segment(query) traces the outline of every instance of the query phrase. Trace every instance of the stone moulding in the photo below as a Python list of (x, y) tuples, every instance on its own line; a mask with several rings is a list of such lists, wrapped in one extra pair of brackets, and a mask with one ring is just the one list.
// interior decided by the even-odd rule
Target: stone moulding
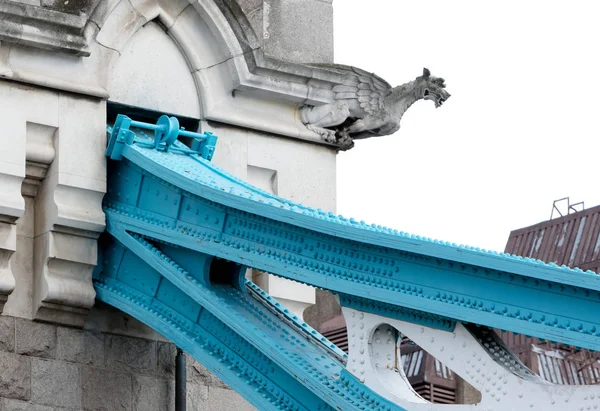
[(0, 185), (2, 188), (2, 200), (0, 203), (0, 221), (7, 223), (14, 224), (18, 218), (24, 214), (24, 201), (21, 195), (21, 187), (24, 176), (17, 175), (13, 175), (6, 173), (0, 173)]
[[(189, 1), (204, 19), (211, 19), (214, 26), (227, 43), (230, 53), (228, 60), (240, 55), (244, 63), (241, 67), (236, 60), (236, 69), (240, 71), (238, 90), (259, 90), (297, 102), (313, 104), (329, 102), (333, 99), (331, 84), (340, 82), (342, 77), (328, 70), (316, 69), (307, 65), (282, 61), (265, 56), (258, 41), (244, 14), (235, 2), (212, 1)], [(91, 44), (98, 34), (86, 37), (84, 33), (88, 24), (97, 25), (101, 29), (108, 22), (111, 27), (118, 26), (120, 22), (112, 20), (125, 18), (117, 10), (117, 4), (111, 7), (99, 5), (95, 11), (91, 6), (80, 16), (45, 8), (2, 0), (0, 4), (0, 13), (3, 23), (0, 27), (0, 40), (10, 43), (23, 45), (85, 57), (90, 57), (92, 53)], [(157, 0), (135, 1), (134, 11), (138, 12), (137, 18), (145, 22), (158, 18), (168, 29), (174, 24), (182, 10), (171, 10)], [(125, 43), (133, 31), (117, 33), (126, 35), (120, 42)], [(55, 84), (56, 88), (62, 89), (61, 84)], [(87, 94), (83, 88), (80, 93)], [(135, 29), (139, 28), (137, 23)]]
[[(306, 128), (300, 118), (299, 109), (305, 105), (320, 105), (334, 101), (333, 87), (343, 82), (343, 77), (334, 71), (302, 64), (278, 60), (266, 55), (246, 16), (235, 1), (225, 0), (179, 1), (153, 0), (102, 2), (95, 0), (86, 1), (77, 16), (67, 9), (58, 9), (58, 3), (51, 7), (41, 7), (0, 0), (0, 16), (3, 23), (0, 28), (0, 77), (105, 99), (110, 97), (107, 79), (127, 42), (143, 25), (153, 20), (159, 21), (180, 48), (190, 64), (190, 71), (194, 77), (202, 108), (201, 118), (333, 146), (338, 144), (325, 142), (315, 133)], [(256, 109), (262, 103), (273, 106), (273, 100), (281, 107), (271, 107), (268, 111)], [(198, 23), (204, 24), (208, 29), (199, 34)], [(198, 56), (211, 62), (203, 65)], [(32, 46), (39, 50), (32, 52)]]
[(77, 8), (84, 4), (83, 14), (69, 12), (68, 6), (69, 2), (55, 2), (58, 7), (62, 4), (63, 10), (36, 6), (10, 1), (0, 1), (0, 40), (50, 50), (58, 51), (81, 56), (89, 56), (90, 52), (84, 32), (89, 16), (85, 11), (90, 11), (99, 0), (73, 2)]
[(86, 315), (94, 304), (95, 294), (91, 280), (93, 270), (97, 261), (97, 255), (96, 238), (87, 238), (65, 233), (51, 231), (35, 238), (36, 253), (34, 262), (35, 272), (34, 318), (39, 320), (78, 326), (82, 326)]
[(9, 315), (82, 327), (84, 315), (93, 306), (95, 294), (91, 282), (91, 272), (97, 261), (96, 239), (106, 226), (101, 204), (105, 189), (106, 170), (102, 149), (106, 146), (105, 127), (105, 105), (96, 99), (27, 86), (12, 82), (0, 81), (1, 99), (7, 109), (0, 112), (7, 138), (11, 137), (11, 144), (6, 144), (0, 156), (0, 270), (0, 304), (3, 311)]
[(95, 293), (91, 281), (91, 274), (97, 262), (97, 237), (104, 227), (104, 214), (100, 208), (102, 192), (57, 184), (55, 175), (47, 178), (43, 183), (38, 197), (36, 213), (44, 217), (37, 219), (39, 234), (35, 237), (33, 314), (35, 319), (50, 322), (82, 327), (86, 315), (94, 304)]

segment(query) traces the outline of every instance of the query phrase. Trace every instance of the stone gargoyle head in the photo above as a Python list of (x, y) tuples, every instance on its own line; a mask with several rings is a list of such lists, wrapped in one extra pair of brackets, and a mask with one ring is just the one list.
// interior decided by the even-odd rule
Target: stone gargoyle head
[(424, 67), (422, 75), (416, 78), (415, 83), (415, 89), (422, 91), (422, 99), (434, 101), (436, 108), (441, 106), (451, 95), (445, 90), (445, 81), (443, 78), (431, 76), (430, 71)]

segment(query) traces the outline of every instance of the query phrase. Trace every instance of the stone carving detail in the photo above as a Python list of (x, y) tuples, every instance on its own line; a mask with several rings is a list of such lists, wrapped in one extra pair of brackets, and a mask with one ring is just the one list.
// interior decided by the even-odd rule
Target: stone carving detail
[(34, 318), (38, 320), (75, 326), (82, 326), (85, 316), (94, 304), (95, 294), (92, 284), (92, 273), (97, 260), (96, 235), (89, 238), (57, 231), (51, 231), (40, 235), (35, 240), (35, 254), (34, 258), (35, 278), (33, 301)]
[(7, 110), (1, 112), (0, 117), (6, 129), (2, 135), (12, 141), (0, 153), (0, 190), (4, 195), (0, 199), (0, 308), (5, 315), (58, 323), (80, 327), (94, 302), (95, 294), (91, 279), (91, 273), (97, 261), (96, 239), (105, 226), (101, 203), (105, 188), (106, 169), (103, 151), (106, 146), (105, 126), (105, 103), (97, 100), (0, 81), (0, 101), (6, 102)]
[(436, 107), (440, 106), (451, 96), (445, 89), (444, 78), (431, 76), (429, 70), (425, 68), (422, 75), (410, 82), (394, 87), (375, 74), (353, 67), (335, 64), (323, 64), (316, 67), (335, 72), (342, 76), (342, 83), (333, 87), (334, 102), (319, 106), (306, 106), (301, 109), (301, 118), (306, 127), (321, 136), (323, 140), (329, 143), (339, 145), (341, 150), (347, 150), (354, 146), (353, 140), (389, 135), (399, 130), (401, 118), (408, 108), (417, 101), (422, 99), (434, 101)]

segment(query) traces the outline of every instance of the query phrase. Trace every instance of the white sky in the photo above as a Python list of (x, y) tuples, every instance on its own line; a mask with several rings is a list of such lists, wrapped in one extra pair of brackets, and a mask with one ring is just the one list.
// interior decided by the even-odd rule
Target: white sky
[(599, 175), (600, 129), (600, 3), (592, 1), (503, 1), (335, 0), (334, 8), (335, 63), (351, 64), (376, 73), (395, 86), (414, 79), (427, 66), (435, 76), (444, 77), (452, 97), (438, 110), (431, 101), (420, 101), (408, 110), (397, 133), (391, 136), (358, 141), (354, 149), (338, 155), (338, 213), (416, 234), (501, 251), (511, 230), (549, 219), (553, 200), (570, 195), (572, 202), (584, 201), (587, 208), (600, 204)]

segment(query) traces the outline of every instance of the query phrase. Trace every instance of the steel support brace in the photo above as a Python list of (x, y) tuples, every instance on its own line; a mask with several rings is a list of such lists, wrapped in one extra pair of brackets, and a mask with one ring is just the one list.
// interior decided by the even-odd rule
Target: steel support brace
[(366, 390), (353, 376), (342, 373), (344, 358), (338, 349), (331, 349), (322, 343), (322, 337), (279, 304), (267, 298), (255, 298), (256, 288), (249, 283), (252, 292), (241, 290), (230, 284), (210, 283), (206, 271), (213, 267), (212, 257), (147, 238), (112, 229), (102, 240), (104, 254), (94, 276), (98, 298), (132, 315), (153, 328), (174, 342), (261, 410), (275, 409), (314, 410), (341, 409), (345, 410), (374, 409), (403, 410), (370, 390)]
[(435, 410), (447, 408), (446, 405), (427, 403), (413, 391), (401, 365), (396, 361), (400, 354), (398, 336), (405, 335), (478, 390), (482, 396), (481, 403), (470, 405), (452, 405), (452, 410), (587, 410), (600, 409), (600, 389), (596, 386), (574, 386), (549, 384), (524, 366), (515, 354), (509, 351), (497, 334), (485, 327), (457, 324), (453, 331), (442, 330), (392, 318), (375, 315), (347, 308), (342, 308), (348, 326), (349, 344), (349, 356), (347, 370), (372, 389), (391, 401), (411, 410)]
[[(131, 120), (124, 118), (113, 130), (107, 155), (116, 161), (109, 161), (109, 188), (104, 205), (108, 231), (101, 242), (101, 256), (94, 277), (98, 298), (131, 314), (173, 341), (260, 409), (324, 410), (329, 409), (436, 410), (439, 406), (427, 403), (413, 392), (400, 366), (397, 337), (402, 332), (483, 393), (480, 405), (457, 405), (454, 409), (594, 409), (600, 407), (598, 387), (562, 387), (544, 383), (522, 365), (489, 329), (498, 328), (589, 349), (600, 350), (600, 278), (594, 274), (512, 256), (430, 240), (305, 207), (257, 189), (214, 167), (202, 152), (192, 152), (171, 136), (177, 128), (166, 120), (150, 129), (159, 133), (154, 138), (130, 130)], [(250, 267), (337, 293), (346, 315), (350, 346), (349, 357), (253, 284), (243, 279), (244, 267)]]
[[(342, 294), (361, 310), (382, 315), (393, 312), (401, 319), (414, 318), (415, 314), (440, 327), (451, 327), (454, 321), (466, 321), (589, 349), (600, 350), (600, 317), (595, 315), (600, 301), (598, 277), (574, 271), (565, 277), (566, 270), (520, 261), (508, 256), (503, 270), (497, 269), (499, 257), (474, 254), (471, 264), (464, 262), (466, 251), (454, 254), (455, 260), (403, 250), (405, 242), (376, 236), (371, 244), (342, 237), (347, 226), (292, 210), (286, 210), (285, 221), (279, 221), (278, 216), (288, 205), (281, 200), (278, 204), (261, 192), (251, 193), (247, 186), (218, 170), (201, 158), (126, 145), (123, 149), (124, 160), (110, 163), (110, 174), (122, 176), (110, 182), (111, 190), (104, 203), (109, 227), (120, 225), (131, 231), (239, 263), (287, 278)], [(303, 218), (310, 218), (310, 228), (298, 226)], [(364, 230), (364, 241), (370, 240), (371, 231)], [(422, 243), (423, 252), (429, 249)]]

